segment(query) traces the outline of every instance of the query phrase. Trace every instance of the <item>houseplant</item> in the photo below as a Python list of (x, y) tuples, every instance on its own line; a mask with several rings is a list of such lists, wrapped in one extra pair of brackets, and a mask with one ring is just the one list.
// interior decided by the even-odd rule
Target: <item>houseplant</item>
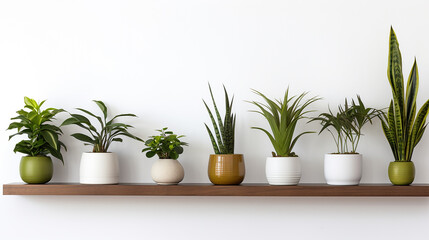
[(58, 139), (62, 133), (61, 129), (57, 126), (51, 123), (57, 114), (64, 111), (63, 109), (48, 108), (44, 110), (40, 109), (46, 100), (39, 103), (29, 97), (24, 97), (25, 108), (17, 111), (18, 116), (10, 119), (15, 121), (9, 125), (8, 130), (17, 129), (17, 133), (9, 136), (9, 140), (14, 137), (20, 135), (26, 135), (27, 139), (19, 141), (13, 150), (27, 155), (21, 158), (20, 167), (20, 175), (23, 181), (27, 183), (38, 184), (49, 182), (53, 175), (53, 166), (51, 158), (48, 155), (58, 158), (64, 165), (63, 157), (61, 153), (61, 147), (66, 150), (66, 146)]
[(183, 153), (184, 150), (182, 146), (186, 146), (189, 145), (185, 142), (180, 141), (180, 138), (184, 137), (184, 135), (179, 136), (175, 134), (171, 131), (167, 131), (167, 127), (156, 131), (160, 132), (160, 134), (156, 136), (152, 136), (144, 143), (147, 147), (142, 150), (142, 152), (146, 152), (146, 157), (151, 158), (156, 155), (160, 158), (152, 165), (151, 174), (152, 178), (157, 184), (164, 185), (174, 185), (178, 183), (183, 180), (184, 176), (184, 170), (182, 166), (177, 159), (178, 159), (179, 155)]
[(320, 121), (322, 128), (319, 133), (319, 134), (326, 130), (331, 134), (338, 150), (335, 153), (325, 154), (324, 169), (325, 178), (328, 184), (333, 185), (358, 185), (362, 176), (362, 155), (356, 152), (362, 133), (363, 126), (367, 123), (371, 123), (374, 118), (379, 116), (380, 111), (373, 108), (366, 108), (359, 95), (356, 103), (353, 99), (350, 105), (346, 98), (345, 101), (344, 106), (338, 105), (338, 111), (335, 115), (329, 108), (329, 112), (320, 114), (319, 117), (313, 119), (312, 121)]
[(205, 101), (203, 101), (212, 123), (213, 129), (213, 133), (206, 123), (205, 126), (209, 135), (212, 145), (215, 154), (211, 154), (209, 159), (208, 170), (209, 179), (213, 184), (222, 185), (238, 185), (243, 181), (245, 174), (245, 167), (243, 154), (234, 154), (236, 115), (232, 111), (232, 107), (234, 98), (232, 98), (230, 102), (225, 86), (223, 86), (225, 99), (225, 113), (223, 121), (217, 107), (210, 84), (209, 85), (209, 89), (211, 98), (216, 116), (216, 121), (212, 112)]
[(404, 83), (402, 71), (402, 60), (398, 40), (392, 27), (390, 31), (389, 45), (388, 68), (387, 72), (388, 78), (392, 91), (392, 98), (387, 113), (384, 113), (381, 118), (383, 131), (390, 146), (395, 160), (389, 164), (388, 172), (390, 181), (395, 185), (409, 185), (414, 181), (415, 171), (414, 163), (411, 161), (414, 149), (421, 139), (426, 128), (426, 120), (429, 110), (429, 100), (427, 100), (417, 113), (416, 101), (418, 90), (419, 80), (417, 64), (415, 59), (407, 83), (405, 94), (404, 93)]
[(108, 120), (108, 110), (105, 104), (101, 101), (94, 100), (94, 101), (103, 113), (103, 116), (98, 116), (85, 109), (77, 108), (77, 110), (86, 114), (96, 119), (100, 125), (98, 129), (94, 126), (88, 118), (80, 114), (70, 114), (71, 117), (65, 120), (62, 124), (62, 126), (69, 125), (75, 125), (87, 131), (90, 134), (75, 133), (70, 135), (79, 140), (85, 143), (83, 144), (92, 146), (92, 152), (83, 152), (80, 167), (80, 182), (83, 184), (117, 184), (119, 179), (119, 164), (116, 154), (108, 151), (110, 145), (114, 142), (121, 142), (123, 141), (122, 137), (127, 137), (141, 141), (143, 140), (135, 136), (127, 130), (133, 126), (126, 124), (117, 122), (118, 117), (137, 117), (133, 114), (119, 114)]
[(299, 157), (293, 152), (293, 148), (299, 138), (303, 135), (311, 132), (303, 132), (293, 137), (298, 122), (305, 117), (311, 111), (306, 111), (306, 107), (320, 99), (315, 96), (305, 101), (304, 98), (308, 93), (303, 93), (297, 96), (289, 97), (289, 87), (285, 93), (283, 100), (271, 100), (259, 91), (253, 90), (253, 92), (263, 98), (266, 104), (254, 101), (249, 102), (256, 106), (259, 110), (252, 111), (260, 114), (266, 119), (270, 126), (271, 132), (259, 127), (251, 127), (265, 133), (269, 138), (275, 150), (272, 153), (272, 157), (267, 157), (266, 164), (266, 174), (269, 184), (274, 185), (297, 185), (301, 177), (301, 165)]

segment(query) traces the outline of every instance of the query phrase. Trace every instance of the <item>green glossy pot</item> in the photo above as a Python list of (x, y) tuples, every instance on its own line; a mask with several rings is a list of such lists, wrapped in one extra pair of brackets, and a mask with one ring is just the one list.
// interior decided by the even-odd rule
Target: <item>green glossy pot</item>
[(413, 162), (392, 162), (389, 164), (388, 171), (389, 179), (393, 185), (399, 185), (404, 186), (409, 185), (414, 181), (415, 173), (415, 167)]
[(20, 175), (22, 180), (27, 183), (32, 184), (41, 184), (46, 183), (50, 181), (53, 175), (53, 165), (52, 161), (50, 157), (42, 156), (38, 156), (30, 157), (32, 156), (22, 157), (20, 164)]

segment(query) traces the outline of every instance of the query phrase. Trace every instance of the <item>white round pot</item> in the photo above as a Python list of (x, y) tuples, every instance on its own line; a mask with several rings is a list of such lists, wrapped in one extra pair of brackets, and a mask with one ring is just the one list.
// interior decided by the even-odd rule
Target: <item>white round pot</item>
[(184, 177), (184, 170), (182, 166), (178, 160), (170, 159), (158, 159), (152, 166), (151, 170), (151, 174), (153, 181), (160, 185), (175, 185), (182, 181)]
[(324, 165), (324, 173), (327, 184), (332, 185), (358, 185), (361, 179), (362, 175), (362, 154), (325, 154)]
[(91, 152), (87, 153), (83, 153), (82, 156), (80, 166), (80, 184), (117, 184), (119, 181), (119, 163), (117, 157), (115, 153), (98, 153)]
[(266, 162), (266, 176), (268, 181), (270, 185), (297, 185), (301, 177), (301, 163), (299, 157), (267, 157)]

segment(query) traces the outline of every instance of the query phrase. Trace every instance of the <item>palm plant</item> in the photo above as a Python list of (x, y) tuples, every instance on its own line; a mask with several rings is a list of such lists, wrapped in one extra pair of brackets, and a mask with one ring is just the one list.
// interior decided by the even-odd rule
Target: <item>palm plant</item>
[(24, 109), (17, 111), (18, 115), (17, 117), (12, 118), (12, 120), (20, 120), (11, 123), (8, 128), (8, 130), (17, 129), (18, 132), (9, 136), (9, 140), (14, 137), (20, 135), (27, 135), (28, 139), (27, 140), (23, 140), (16, 144), (14, 151), (26, 154), (29, 156), (46, 156), (50, 154), (64, 163), (61, 151), (62, 146), (66, 151), (66, 146), (59, 140), (59, 136), (63, 133), (59, 127), (49, 123), (53, 121), (58, 113), (64, 112), (63, 109), (48, 108), (44, 110), (40, 109), (46, 100), (38, 103), (33, 99), (24, 96), (24, 101), (25, 105)]
[(78, 114), (71, 114), (70, 113), (71, 117), (65, 120), (62, 124), (62, 126), (67, 125), (76, 125), (88, 131), (90, 135), (86, 135), (81, 133), (77, 133), (70, 135), (75, 138), (85, 143), (83, 145), (89, 145), (93, 146), (93, 152), (107, 152), (112, 142), (123, 142), (122, 136), (128, 137), (143, 142), (143, 140), (139, 138), (128, 132), (128, 129), (133, 127), (127, 124), (115, 122), (119, 117), (138, 117), (133, 114), (120, 114), (115, 116), (108, 121), (107, 120), (108, 113), (107, 112), (108, 110), (105, 104), (101, 101), (93, 100), (101, 110), (103, 114), (103, 117), (98, 116), (84, 109), (80, 108), (75, 108), (78, 110), (98, 120), (100, 125), (101, 129), (99, 130), (92, 124), (88, 118), (82, 115)]
[(395, 161), (403, 162), (407, 162), (411, 161), (414, 149), (421, 139), (426, 128), (426, 120), (429, 110), (429, 100), (422, 106), (416, 116), (416, 101), (418, 90), (419, 80), (417, 64), (415, 59), (409, 76), (404, 97), (404, 84), (402, 70), (402, 60), (398, 41), (393, 28), (391, 28), (389, 41), (388, 74), (388, 79), (391, 86), (393, 98), (391, 101), (387, 114), (384, 113), (381, 118), (384, 133), (394, 155)]
[(298, 96), (289, 97), (289, 87), (284, 96), (283, 100), (275, 100), (273, 101), (257, 90), (253, 90), (253, 92), (261, 97), (265, 100), (266, 104), (254, 101), (249, 101), (260, 109), (257, 111), (252, 111), (260, 114), (265, 117), (269, 124), (271, 129), (271, 134), (269, 131), (259, 127), (252, 127), (252, 129), (256, 129), (265, 133), (269, 138), (276, 152), (272, 152), (273, 157), (292, 157), (297, 156), (292, 150), (299, 138), (305, 134), (314, 133), (310, 131), (303, 132), (294, 137), (294, 134), (298, 121), (306, 117), (307, 113), (312, 112), (304, 110), (311, 104), (320, 99), (321, 98), (313, 97), (305, 101), (303, 99), (307, 94), (307, 92), (303, 93)]
[(215, 112), (217, 119), (217, 123), (210, 109), (205, 101), (203, 100), (205, 106), (207, 110), (211, 120), (213, 127), (214, 132), (216, 136), (216, 139), (207, 124), (205, 124), (208, 133), (211, 140), (212, 144), (215, 154), (234, 154), (234, 147), (236, 115), (232, 113), (232, 106), (234, 98), (233, 96), (230, 103), (228, 95), (225, 86), (223, 86), (224, 90), (225, 100), (225, 106), (226, 112), (223, 121), (218, 110), (212, 91), (210, 84), (209, 85), (209, 89)]
[(380, 115), (380, 111), (373, 108), (366, 108), (359, 95), (357, 98), (357, 104), (352, 98), (352, 103), (350, 106), (346, 98), (345, 101), (344, 106), (338, 105), (338, 111), (335, 115), (329, 108), (329, 112), (320, 114), (317, 118), (312, 119), (311, 121), (320, 121), (322, 125), (322, 129), (320, 130), (319, 134), (326, 130), (331, 134), (335, 142), (337, 149), (337, 153), (356, 153), (359, 142), (362, 135), (362, 128), (368, 122), (372, 124), (372, 119)]

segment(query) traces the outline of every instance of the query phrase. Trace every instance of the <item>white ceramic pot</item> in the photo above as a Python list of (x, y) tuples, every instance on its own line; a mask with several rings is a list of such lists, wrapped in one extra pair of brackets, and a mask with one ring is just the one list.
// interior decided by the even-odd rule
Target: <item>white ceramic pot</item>
[(358, 185), (361, 179), (362, 175), (362, 154), (325, 154), (324, 167), (324, 173), (327, 184), (334, 185)]
[(160, 185), (173, 185), (177, 184), (183, 180), (184, 176), (184, 170), (182, 166), (178, 160), (170, 159), (158, 159), (152, 166), (151, 170), (151, 174), (153, 181)]
[(117, 157), (115, 153), (99, 153), (89, 152), (84, 154), (83, 152), (80, 165), (80, 184), (117, 184), (119, 181), (119, 163)]
[(266, 162), (266, 176), (268, 181), (270, 185), (297, 185), (301, 177), (301, 165), (299, 157), (267, 157)]

